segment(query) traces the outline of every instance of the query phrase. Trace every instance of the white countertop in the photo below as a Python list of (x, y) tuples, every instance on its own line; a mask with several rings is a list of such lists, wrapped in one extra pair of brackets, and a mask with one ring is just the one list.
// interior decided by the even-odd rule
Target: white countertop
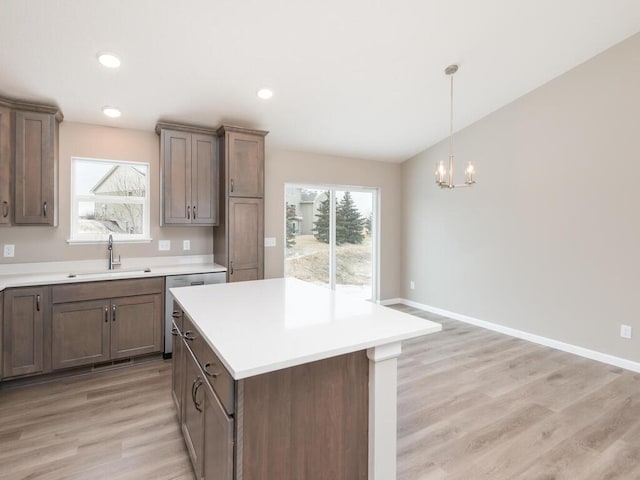
[(366, 301), (354, 299), (344, 294), (291, 278), (275, 279), (170, 289), (172, 294), (235, 379), (240, 379), (314, 361), (399, 341), (440, 331), (442, 325)]
[[(191, 256), (153, 257), (144, 257), (124, 259), (122, 267), (109, 271), (106, 267), (106, 260), (92, 260), (61, 262), (48, 262), (0, 265), (0, 291), (10, 287), (18, 287), (96, 281), (122, 279), (218, 272), (225, 272), (227, 268), (213, 263), (212, 255), (195, 255)], [(77, 276), (70, 277), (71, 273)], [(151, 271), (145, 272), (146, 268)]]

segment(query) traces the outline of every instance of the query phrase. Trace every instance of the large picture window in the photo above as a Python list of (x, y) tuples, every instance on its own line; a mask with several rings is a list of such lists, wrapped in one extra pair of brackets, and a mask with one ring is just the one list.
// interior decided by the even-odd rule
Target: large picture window
[(150, 241), (149, 226), (149, 163), (81, 158), (72, 158), (71, 173), (71, 227), (70, 242), (91, 242), (106, 241), (110, 233), (118, 241)]

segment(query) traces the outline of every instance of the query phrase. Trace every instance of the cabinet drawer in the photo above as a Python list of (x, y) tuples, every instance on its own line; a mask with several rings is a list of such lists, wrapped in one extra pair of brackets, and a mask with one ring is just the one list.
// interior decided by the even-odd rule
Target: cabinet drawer
[(183, 320), (184, 324), (183, 335), (186, 344), (193, 353), (205, 375), (206, 379), (219, 398), (225, 409), (230, 414), (234, 414), (234, 381), (231, 375), (194, 326), (191, 320), (187, 315), (183, 313)]
[(53, 304), (81, 301), (130, 296), (155, 294), (163, 292), (163, 277), (153, 277), (155, 278), (133, 279), (117, 280), (77, 283), (68, 284), (53, 286), (51, 290), (52, 300)]

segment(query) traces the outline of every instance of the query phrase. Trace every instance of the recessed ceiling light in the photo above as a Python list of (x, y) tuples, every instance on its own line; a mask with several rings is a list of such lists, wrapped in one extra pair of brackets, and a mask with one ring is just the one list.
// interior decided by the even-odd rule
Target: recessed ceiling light
[(105, 106), (102, 110), (105, 115), (112, 118), (117, 118), (121, 116), (121, 112), (117, 107), (109, 106)]
[(257, 93), (257, 96), (262, 99), (270, 99), (273, 95), (273, 91), (267, 88), (262, 88), (264, 89), (260, 89)]
[(98, 53), (98, 61), (104, 66), (110, 68), (118, 68), (121, 63), (119, 58), (115, 54), (106, 52)]

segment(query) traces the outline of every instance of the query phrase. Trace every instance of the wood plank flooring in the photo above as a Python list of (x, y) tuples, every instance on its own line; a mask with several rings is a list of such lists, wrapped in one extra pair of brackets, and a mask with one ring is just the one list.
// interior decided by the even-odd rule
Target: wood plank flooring
[(174, 405), (171, 398), (171, 362), (155, 360), (131, 367), (69, 378), (42, 384), (0, 391), (0, 480), (34, 479), (51, 480), (96, 480), (100, 479), (147, 480), (194, 480), (193, 472), (177, 421)]
[[(640, 479), (640, 375), (403, 306), (392, 307), (443, 324), (443, 332), (406, 342), (399, 362), (398, 409), (398, 480), (465, 480), (486, 479), (587, 480)], [(34, 479), (51, 480), (109, 479), (140, 480), (190, 480), (194, 478), (170, 396), (171, 363), (158, 360), (130, 367), (31, 386), (0, 390), (0, 480)]]
[(634, 373), (401, 305), (391, 307), (443, 324), (443, 332), (403, 343), (403, 355), (399, 358), (398, 401), (398, 480), (534, 480), (591, 480), (640, 480), (640, 375)]

